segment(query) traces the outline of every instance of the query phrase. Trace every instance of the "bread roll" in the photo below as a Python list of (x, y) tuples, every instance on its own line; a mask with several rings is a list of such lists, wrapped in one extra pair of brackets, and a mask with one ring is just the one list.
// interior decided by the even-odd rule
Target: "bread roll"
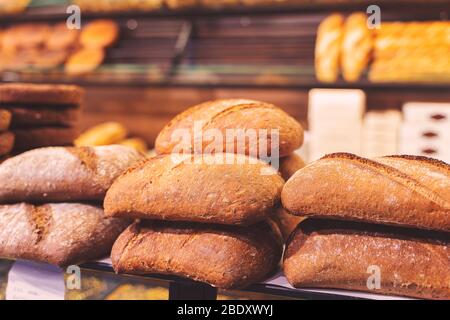
[(102, 64), (105, 57), (105, 53), (104, 49), (100, 48), (82, 48), (77, 51), (70, 56), (65, 65), (64, 70), (67, 74), (76, 76), (81, 75), (95, 71), (98, 67)]
[(302, 158), (301, 158), (298, 154), (294, 153), (286, 157), (280, 159), (279, 165), (279, 169), (280, 173), (284, 180), (289, 180), (291, 176), (295, 174), (298, 170), (302, 169), (306, 165)]
[(80, 36), (80, 43), (82, 47), (89, 49), (103, 49), (110, 46), (117, 41), (119, 34), (119, 26), (115, 21), (111, 20), (103, 19), (95, 20), (86, 25), (83, 29)]
[(109, 146), (93, 148), (86, 147), (76, 148), (57, 147), (37, 149), (30, 151), (9, 159), (0, 165), (0, 203), (31, 202), (103, 200), (107, 189), (118, 176), (137, 161), (141, 159), (141, 155), (133, 149), (125, 146)]
[(88, 130), (80, 135), (75, 141), (75, 146), (97, 146), (115, 144), (125, 139), (128, 134), (128, 129), (121, 124), (116, 122), (106, 122), (93, 127)]
[(6, 131), (9, 128), (11, 120), (11, 114), (8, 110), (0, 109), (0, 132)]
[[(285, 184), (282, 194), (283, 206), (292, 213), (299, 215), (329, 217), (348, 220), (357, 220), (435, 230), (450, 231), (450, 199), (448, 189), (448, 185), (450, 177), (450, 166), (442, 162), (426, 158), (389, 158), (379, 162), (358, 157), (352, 154), (330, 154), (300, 170)], [(399, 161), (394, 166), (392, 161)]]
[[(242, 100), (232, 99), (230, 100), (217, 100), (204, 103), (191, 108), (175, 117), (160, 133), (155, 142), (155, 149), (160, 154), (166, 154), (180, 150), (200, 153), (212, 148), (217, 152), (239, 152), (247, 155), (258, 156), (258, 148), (264, 146), (261, 136), (267, 143), (267, 155), (271, 156), (271, 147), (278, 148), (280, 157), (288, 155), (303, 144), (303, 130), (300, 124), (293, 118), (277, 107), (271, 104), (250, 100)], [(254, 139), (239, 139), (234, 135), (226, 133), (234, 129), (255, 133)], [(274, 138), (271, 134), (271, 130), (278, 130), (279, 146), (270, 144)], [(213, 130), (219, 130), (221, 140), (207, 135), (214, 134)], [(203, 141), (193, 140), (199, 138)], [(241, 143), (244, 148), (239, 148)]]
[(12, 130), (16, 137), (15, 146), (15, 151), (26, 151), (37, 148), (53, 146), (71, 146), (78, 133), (77, 129), (73, 127), (67, 127), (49, 126), (47, 127), (21, 128)]
[(228, 154), (219, 154), (215, 156), (207, 155), (194, 157), (189, 155), (176, 159), (170, 155), (154, 157), (143, 162), (128, 171), (116, 180), (107, 193), (104, 204), (106, 214), (110, 216), (148, 219), (226, 224), (247, 225), (266, 219), (279, 203), (279, 197), (284, 181), (270, 166), (262, 162), (242, 155)]
[(105, 218), (102, 209), (94, 206), (74, 203), (47, 204), (36, 206), (22, 203), (13, 205), (0, 205), (0, 257), (16, 259), (22, 259), (54, 264), (60, 266), (66, 266), (104, 257), (110, 253), (113, 243), (123, 230), (129, 225), (129, 221), (120, 219)]
[(0, 157), (8, 154), (11, 152), (14, 146), (15, 137), (14, 134), (8, 131), (6, 132), (0, 133)]
[[(288, 244), (284, 259), (284, 272), (288, 280), (296, 288), (329, 288), (367, 291), (373, 293), (437, 299), (450, 299), (450, 253), (449, 238), (447, 233), (436, 233), (407, 229), (343, 222), (309, 219), (301, 223)], [(380, 284), (379, 290), (371, 286), (377, 283), (370, 276), (376, 276), (379, 270)]]
[(180, 276), (207, 283), (213, 286), (221, 288), (240, 288), (264, 280), (277, 268), (282, 252), (281, 240), (267, 224), (262, 223), (248, 227), (237, 228), (233, 227), (147, 221), (131, 225), (119, 238), (113, 246), (111, 257), (114, 269), (117, 273), (140, 274), (160, 273)]
[(318, 28), (315, 52), (315, 64), (316, 76), (319, 81), (326, 82), (334, 82), (337, 80), (339, 73), (339, 68), (341, 47), (341, 43), (343, 34), (344, 18), (341, 14), (332, 14), (322, 21)]

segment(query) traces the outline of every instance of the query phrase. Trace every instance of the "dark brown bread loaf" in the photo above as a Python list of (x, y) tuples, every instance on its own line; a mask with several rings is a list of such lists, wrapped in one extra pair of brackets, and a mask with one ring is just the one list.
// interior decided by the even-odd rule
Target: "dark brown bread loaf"
[(14, 144), (15, 138), (13, 133), (7, 131), (7, 132), (0, 133), (0, 156), (3, 156), (9, 154), (12, 150), (14, 146)]
[(8, 110), (2, 109), (0, 109), (0, 133), (7, 130), (9, 128), (11, 120), (11, 114)]
[(78, 134), (78, 130), (73, 127), (37, 127), (35, 128), (16, 129), (12, 130), (16, 137), (15, 148), (16, 151), (25, 151), (37, 148), (47, 147), (54, 146), (66, 146), (73, 145), (73, 141), (74, 141)]
[(7, 160), (0, 165), (0, 203), (10, 203), (26, 201), (36, 202), (45, 202), (103, 200), (106, 192), (116, 178), (142, 157), (139, 153), (130, 147), (120, 146), (67, 148), (60, 147), (36, 149), (22, 154)]
[[(411, 229), (361, 224), (351, 222), (308, 219), (302, 223), (292, 236), (286, 250), (284, 260), (284, 272), (288, 280), (294, 287), (313, 288), (331, 288), (365, 291), (376, 293), (434, 299), (450, 299), (450, 257), (449, 234)], [(378, 271), (380, 272), (380, 289), (369, 289), (374, 282), (369, 277)]]
[(0, 85), (0, 104), (42, 104), (65, 105), (79, 105), (82, 101), (84, 94), (84, 90), (77, 86), (69, 85), (55, 85), (19, 83), (13, 83), (9, 84), (4, 84)]
[[(13, 106), (2, 106), (12, 114), (12, 123), (15, 128), (26, 126), (73, 126), (78, 120), (81, 112), (81, 108), (69, 108), (57, 107), (53, 108), (49, 107), (32, 107), (15, 105)], [(1, 111), (0, 113), (0, 119), (1, 117)]]
[(142, 221), (131, 226), (120, 236), (114, 245), (111, 256), (114, 269), (117, 273), (140, 274), (160, 273), (180, 276), (207, 283), (220, 288), (240, 288), (263, 280), (278, 267), (282, 252), (282, 244), (279, 236), (266, 222), (247, 227), (216, 226), (204, 224), (193, 224), (150, 221)]
[[(158, 154), (165, 154), (172, 153), (177, 147), (190, 152), (201, 153), (212, 145), (217, 144), (216, 152), (237, 152), (255, 156), (258, 149), (259, 138), (252, 143), (248, 141), (241, 141), (246, 147), (242, 150), (238, 150), (237, 140), (232, 138), (226, 139), (226, 129), (255, 130), (259, 135), (265, 128), (268, 134), (263, 137), (267, 140), (267, 155), (272, 157), (270, 131), (274, 129), (279, 130), (279, 156), (287, 156), (303, 144), (303, 130), (300, 124), (282, 110), (271, 104), (250, 100), (236, 100), (220, 100), (207, 102), (193, 107), (175, 117), (160, 133), (155, 142), (155, 148)], [(196, 123), (202, 131), (203, 135), (203, 142), (196, 148), (197, 142), (194, 142), (194, 127)], [(206, 130), (215, 129), (222, 133), (222, 141), (216, 141), (207, 136)], [(172, 140), (172, 135), (180, 129), (187, 130), (187, 134), (183, 134), (181, 142), (178, 137)], [(186, 135), (190, 135), (191, 139), (186, 139)]]
[[(278, 204), (281, 191), (284, 181), (273, 168), (261, 161), (243, 155), (227, 154), (196, 156), (187, 155), (179, 158), (170, 155), (154, 157), (139, 164), (117, 179), (108, 191), (104, 202), (105, 212), (108, 216), (148, 219), (246, 225), (266, 219)], [(225, 163), (225, 157), (231, 161)]]
[(15, 259), (22, 259), (48, 263), (60, 266), (66, 266), (104, 257), (110, 253), (113, 243), (130, 222), (122, 219), (106, 218), (101, 208), (89, 205), (69, 203), (49, 204), (38, 206), (23, 203), (21, 204), (0, 206), (0, 257)]
[(284, 207), (292, 213), (299, 215), (329, 217), (347, 220), (357, 220), (385, 224), (399, 225), (441, 231), (450, 231), (450, 201), (449, 192), (450, 166), (442, 162), (425, 158), (420, 158), (413, 160), (407, 157), (399, 158), (388, 158), (378, 161), (369, 160), (349, 154), (332, 154), (325, 157), (300, 170), (285, 184), (282, 194), (282, 202)]

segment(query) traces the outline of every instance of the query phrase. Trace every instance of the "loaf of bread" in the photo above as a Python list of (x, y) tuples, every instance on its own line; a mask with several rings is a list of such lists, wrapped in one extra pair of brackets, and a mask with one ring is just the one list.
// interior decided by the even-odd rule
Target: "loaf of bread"
[(73, 145), (73, 140), (77, 137), (78, 129), (73, 127), (45, 126), (47, 127), (19, 128), (15, 128), (12, 130), (16, 137), (15, 148), (16, 151), (26, 151), (37, 148), (56, 146), (68, 146)]
[(37, 206), (22, 203), (13, 205), (0, 205), (0, 257), (16, 259), (22, 259), (48, 263), (60, 266), (67, 266), (105, 257), (110, 253), (113, 243), (130, 222), (122, 219), (106, 218), (101, 208), (89, 205), (72, 203), (48, 204)]
[(304, 161), (298, 154), (294, 153), (284, 158), (280, 158), (279, 165), (279, 171), (281, 175), (285, 181), (289, 180), (291, 176), (295, 174), (298, 170), (302, 169), (306, 165)]
[(248, 225), (266, 219), (278, 204), (281, 191), (284, 181), (272, 167), (261, 161), (243, 155), (227, 154), (218, 154), (214, 156), (210, 155), (196, 156), (188, 155), (177, 157), (171, 155), (159, 156), (148, 159), (128, 171), (117, 179), (108, 191), (104, 203), (105, 213), (110, 216), (120, 217), (180, 221), (185, 221), (226, 224)]
[(8, 131), (6, 132), (0, 132), (0, 157), (8, 154), (11, 152), (14, 146), (15, 137), (14, 134)]
[[(448, 233), (442, 233), (402, 228), (380, 226), (350, 222), (307, 219), (302, 223), (292, 236), (285, 253), (284, 262), (284, 272), (288, 280), (294, 287), (311, 288), (329, 288), (367, 291), (373, 293), (439, 299), (450, 299), (450, 250)], [(376, 277), (380, 280), (378, 289)]]
[(450, 168), (448, 164), (428, 158), (391, 157), (374, 160), (365, 159), (349, 154), (340, 153), (328, 155), (300, 170), (285, 184), (282, 194), (282, 201), (284, 208), (297, 215), (331, 217), (347, 220), (357, 220), (385, 224), (399, 225), (441, 231), (450, 231), (450, 201), (449, 192)]
[(6, 131), (9, 128), (11, 120), (11, 114), (8, 110), (0, 109), (0, 132)]
[(110, 46), (116, 42), (119, 36), (119, 32), (120, 30), (118, 24), (114, 20), (102, 19), (98, 19), (100, 20), (95, 20), (87, 24), (82, 30), (80, 37), (80, 45), (85, 48), (92, 49), (102, 49)]
[(149, 221), (142, 221), (131, 226), (118, 238), (112, 249), (111, 258), (114, 269), (117, 273), (140, 274), (160, 273), (180, 276), (207, 283), (213, 286), (221, 288), (240, 288), (264, 280), (277, 268), (282, 254), (282, 246), (281, 239), (269, 225), (264, 222), (248, 227), (214, 226), (202, 224), (192, 224)]
[(125, 139), (128, 134), (128, 129), (121, 124), (116, 122), (107, 122), (95, 126), (86, 131), (79, 136), (75, 141), (75, 146), (97, 146), (115, 144)]
[(5, 106), (4, 108), (12, 114), (12, 122), (14, 123), (14, 127), (37, 126), (72, 126), (78, 121), (81, 110), (80, 108), (42, 107), (13, 106), (12, 106)]
[(339, 69), (341, 49), (341, 45), (344, 27), (344, 17), (340, 14), (332, 14), (322, 21), (318, 28), (315, 52), (315, 66), (316, 76), (319, 81), (326, 82), (335, 82), (339, 75)]
[[(303, 130), (301, 126), (296, 120), (274, 105), (257, 101), (232, 99), (230, 100), (220, 100), (208, 102), (190, 108), (173, 119), (161, 132), (155, 141), (155, 149), (160, 154), (166, 154), (174, 152), (181, 153), (201, 153), (207, 150), (215, 150), (216, 152), (243, 153), (247, 155), (259, 156), (259, 151), (264, 150), (263, 156), (275, 156), (271, 153), (272, 148), (278, 149), (280, 157), (287, 156), (303, 144)], [(247, 134), (242, 138), (238, 131), (242, 131)], [(278, 145), (273, 140), (278, 137)], [(221, 137), (217, 137), (216, 130)], [(263, 149), (267, 145), (267, 152)]]
[(124, 146), (106, 146), (93, 148), (88, 147), (72, 148), (57, 147), (37, 149), (30, 151), (9, 159), (0, 165), (0, 203), (26, 202), (31, 201), (45, 202), (103, 200), (107, 190), (118, 176), (142, 157), (138, 152), (131, 148)]
[(81, 104), (84, 94), (84, 90), (77, 86), (69, 85), (47, 85), (37, 84), (15, 83), (5, 84), (0, 85), (0, 104), (12, 104), (10, 103), (23, 104), (70, 105), (77, 105)]

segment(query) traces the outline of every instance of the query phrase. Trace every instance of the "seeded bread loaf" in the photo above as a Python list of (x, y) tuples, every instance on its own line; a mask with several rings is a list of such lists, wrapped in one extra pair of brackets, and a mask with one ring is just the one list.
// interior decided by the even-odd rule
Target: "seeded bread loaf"
[(247, 227), (216, 226), (204, 224), (192, 224), (168, 222), (142, 221), (131, 226), (119, 237), (113, 247), (111, 258), (114, 269), (117, 273), (138, 274), (149, 274), (154, 273), (176, 275), (207, 283), (220, 288), (240, 288), (264, 280), (277, 268), (282, 254), (282, 244), (279, 236), (266, 222)]
[(248, 225), (266, 219), (278, 204), (281, 191), (284, 181), (273, 168), (261, 161), (243, 155), (227, 154), (195, 156), (188, 155), (179, 157), (168, 155), (154, 157), (143, 162), (131, 169), (116, 180), (107, 193), (104, 204), (106, 215), (120, 217), (178, 221), (186, 221), (210, 223)]
[(129, 220), (106, 218), (101, 208), (95, 206), (72, 203), (46, 204), (38, 206), (23, 204), (5, 205), (0, 205), (0, 257), (38, 261), (62, 266), (66, 266), (104, 257), (110, 253), (113, 243), (123, 230), (130, 224)]
[[(308, 219), (301, 223), (292, 236), (286, 250), (284, 260), (284, 272), (288, 280), (294, 287), (303, 288), (328, 288), (366, 291), (377, 294), (384, 294), (437, 299), (450, 299), (450, 258), (449, 233), (443, 233), (403, 228), (380, 226), (350, 222)], [(380, 281), (378, 290), (376, 276)]]
[(45, 202), (103, 200), (107, 190), (118, 176), (142, 157), (138, 152), (130, 147), (114, 145), (115, 146), (70, 148), (58, 147), (36, 149), (22, 154), (7, 160), (0, 165), (0, 203), (29, 202)]
[(299, 170), (285, 185), (282, 194), (282, 203), (287, 210), (297, 215), (309, 216), (332, 217), (337, 219), (352, 220), (405, 226), (442, 231), (450, 231), (450, 196), (449, 192), (450, 166), (442, 162), (426, 158), (397, 157), (385, 158), (375, 161), (358, 157), (350, 154), (331, 154)]
[[(279, 156), (287, 156), (303, 144), (303, 130), (300, 124), (282, 110), (274, 105), (258, 101), (233, 99), (235, 100), (220, 100), (207, 102), (190, 108), (173, 119), (161, 132), (155, 141), (155, 148), (158, 154), (166, 154), (174, 152), (181, 153), (201, 153), (210, 148), (218, 152), (242, 153), (248, 155), (259, 156), (258, 145), (263, 148), (267, 143), (267, 156), (274, 156), (271, 151), (271, 147), (279, 149)], [(254, 139), (235, 138), (240, 135), (227, 134), (227, 130), (248, 130), (253, 131), (254, 135), (249, 133), (248, 136)], [(279, 139), (279, 145), (275, 146), (276, 135)], [(277, 134), (271, 135), (271, 130), (277, 130)], [(220, 139), (216, 138), (216, 133), (220, 133)], [(200, 137), (203, 141), (197, 141)]]

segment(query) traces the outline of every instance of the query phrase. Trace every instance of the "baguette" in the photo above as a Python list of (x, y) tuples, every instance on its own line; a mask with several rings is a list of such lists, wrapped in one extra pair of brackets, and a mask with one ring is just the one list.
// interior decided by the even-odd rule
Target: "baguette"
[[(437, 299), (450, 299), (450, 250), (448, 233), (438, 233), (434, 232), (354, 223), (350, 222), (308, 219), (300, 224), (288, 243), (284, 259), (284, 272), (289, 282), (296, 288), (328, 288), (367, 291), (373, 293)], [(369, 277), (373, 274), (369, 267), (375, 267), (379, 268), (381, 279), (380, 288), (372, 290), (368, 287)]]
[(11, 120), (11, 114), (8, 110), (0, 109), (0, 132), (6, 131), (9, 128)]
[(229, 154), (212, 155), (204, 155), (201, 159), (187, 154), (177, 161), (170, 155), (154, 157), (143, 162), (131, 169), (116, 180), (107, 193), (104, 204), (105, 211), (108, 216), (133, 218), (227, 224), (248, 225), (268, 218), (274, 209), (279, 203), (279, 198), (284, 181), (273, 168), (261, 161), (241, 155)]
[[(285, 185), (282, 192), (282, 203), (287, 210), (296, 215), (328, 217), (347, 220), (357, 220), (385, 224), (397, 225), (441, 231), (450, 231), (450, 201), (448, 189), (448, 181), (450, 177), (450, 166), (444, 163), (425, 158), (412, 159), (407, 157), (400, 159), (394, 158), (383, 160), (386, 164), (348, 154), (341, 153), (328, 155), (298, 171)], [(391, 161), (398, 161), (400, 164), (393, 165)], [(403, 163), (409, 161), (407, 165)], [(421, 170), (417, 168), (423, 166)], [(391, 162), (388, 166), (387, 161)]]
[[(213, 147), (218, 152), (226, 152), (243, 153), (247, 155), (258, 156), (263, 142), (262, 137), (267, 143), (267, 156), (273, 156), (270, 149), (277, 148), (280, 157), (287, 156), (303, 144), (303, 130), (301, 126), (296, 120), (274, 105), (257, 101), (232, 99), (230, 100), (219, 100), (207, 102), (188, 109), (174, 118), (161, 132), (156, 139), (155, 148), (158, 154), (168, 154), (180, 150), (197, 153), (201, 153)], [(254, 139), (240, 139), (237, 135), (228, 138), (226, 133), (232, 130), (252, 131), (257, 134)], [(279, 144), (271, 146), (272, 130), (278, 130)], [(212, 138), (207, 133), (212, 130), (217, 130), (221, 133), (222, 139)], [(202, 138), (199, 144), (194, 138)], [(241, 151), (239, 148), (241, 143), (244, 147)], [(183, 134), (180, 141), (178, 134)], [(187, 130), (186, 134), (180, 130)], [(186, 139), (187, 135), (192, 139)]]
[(144, 221), (134, 224), (121, 234), (112, 249), (111, 258), (114, 269), (117, 273), (140, 274), (160, 273), (185, 277), (198, 281), (205, 282), (213, 286), (226, 289), (243, 287), (261, 281), (277, 268), (282, 254), (282, 246), (281, 239), (268, 224), (262, 223), (248, 227), (239, 228), (227, 226), (218, 226), (150, 221)]
[(0, 165), (0, 203), (26, 202), (73, 201), (103, 200), (106, 192), (116, 178), (130, 166), (141, 159), (141, 155), (133, 149), (125, 146), (108, 146), (93, 148), (88, 147), (76, 148), (67, 148), (59, 147), (36, 149), (9, 159)]
[(120, 234), (130, 223), (128, 220), (105, 218), (102, 209), (94, 206), (74, 203), (47, 204), (39, 206), (21, 203), (23, 204), (5, 205), (0, 206), (0, 257), (15, 259), (23, 259), (63, 266), (76, 264), (94, 259), (104, 258), (110, 253), (113, 243)]
[(84, 90), (77, 86), (69, 85), (50, 85), (18, 83), (11, 84), (4, 84), (0, 85), (0, 104), (9, 104), (13, 103), (18, 104), (30, 104), (77, 105), (81, 104), (84, 94)]

